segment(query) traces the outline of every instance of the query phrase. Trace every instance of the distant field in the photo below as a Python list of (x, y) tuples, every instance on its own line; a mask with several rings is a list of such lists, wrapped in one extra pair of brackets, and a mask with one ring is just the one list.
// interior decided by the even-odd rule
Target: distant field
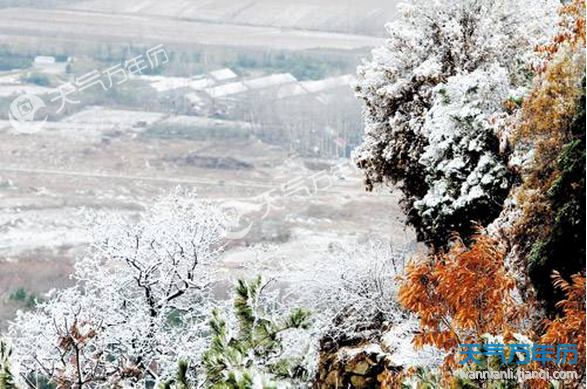
[(358, 2), (353, 0), (208, 0), (174, 0), (170, 1), (148, 0), (131, 0), (123, 2), (115, 0), (91, 0), (71, 3), (69, 8), (97, 12), (139, 15), (152, 15), (219, 23), (315, 30), (378, 36), (384, 36), (384, 23), (394, 17), (396, 1), (384, 0), (366, 0)]
[(381, 45), (384, 39), (365, 36), (314, 31), (288, 30), (271, 27), (258, 27), (229, 24), (208, 23), (173, 19), (163, 17), (100, 13), (70, 10), (48, 10), (25, 8), (0, 9), (0, 43), (11, 46), (15, 44), (40, 46), (55, 40), (84, 44), (94, 42), (99, 43), (156, 45), (160, 43), (175, 45), (207, 45), (269, 48), (267, 49), (300, 50), (321, 48), (350, 50)]
[[(85, 224), (85, 214), (89, 208), (134, 218), (158, 196), (178, 186), (196, 189), (202, 201), (235, 205), (254, 225), (245, 240), (230, 243), (221, 259), (227, 279), (243, 269), (248, 247), (261, 242), (282, 251), (284, 262), (274, 262), (279, 270), (295, 263), (304, 269), (337, 245), (360, 243), (379, 236), (395, 238), (406, 235), (395, 195), (366, 193), (350, 161), (306, 158), (310, 143), (313, 155), (334, 146), (331, 137), (346, 135), (358, 129), (351, 91), (330, 93), (339, 102), (331, 108), (316, 102), (314, 97), (281, 105), (257, 93), (250, 95), (259, 112), (247, 104), (226, 120), (194, 116), (184, 88), (157, 93), (147, 81), (136, 78), (105, 91), (98, 86), (79, 92), (80, 104), (70, 104), (58, 115), (53, 112), (42, 130), (34, 134), (18, 134), (5, 119), (18, 88), (41, 88), (30, 75), (23, 79), (37, 55), (72, 56), (66, 72), (48, 75), (51, 88), (95, 69), (102, 71), (163, 42), (170, 60), (149, 75), (189, 77), (228, 67), (244, 80), (289, 72), (316, 94), (326, 79), (354, 73), (360, 58), (367, 56), (370, 49), (383, 43), (380, 33), (396, 0), (164, 0), (91, 1), (73, 0), (0, 0), (0, 69), (3, 79), (0, 94), (0, 332), (13, 317), (15, 310), (32, 308), (31, 300), (53, 288), (69, 285), (74, 260), (83, 256), (89, 240)], [(314, 192), (286, 194), (283, 185), (299, 177), (311, 188), (313, 175), (347, 162), (349, 175), (332, 174), (332, 184)], [(271, 189), (278, 205), (268, 214), (259, 196)], [(39, 95), (50, 107), (57, 108), (47, 95)]]

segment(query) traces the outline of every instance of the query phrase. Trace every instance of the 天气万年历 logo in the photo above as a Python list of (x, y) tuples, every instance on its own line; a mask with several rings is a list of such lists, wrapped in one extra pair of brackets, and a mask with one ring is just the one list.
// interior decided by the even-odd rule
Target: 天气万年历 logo
[[(483, 362), (474, 357), (475, 355), (496, 356), (500, 356), (503, 364), (509, 364), (515, 360), (515, 364), (529, 364), (531, 360), (543, 363), (550, 362), (559, 364), (564, 363), (577, 364), (578, 358), (578, 344), (540, 345), (533, 345), (526, 343), (517, 343), (515, 344), (460, 344), (460, 348), (467, 348), (467, 350), (462, 350), (458, 352), (466, 357), (458, 363), (463, 364), (469, 362), (473, 362), (477, 364), (482, 364)], [(518, 354), (524, 358), (515, 357)], [(505, 349), (509, 347), (509, 352)]]
[(46, 108), (44, 101), (36, 95), (28, 94), (24, 94), (17, 97), (11, 104), (8, 114), (10, 123), (14, 129), (21, 133), (34, 133), (42, 129), (46, 122), (48, 115), (41, 119), (35, 117), (35, 115), (39, 109)]

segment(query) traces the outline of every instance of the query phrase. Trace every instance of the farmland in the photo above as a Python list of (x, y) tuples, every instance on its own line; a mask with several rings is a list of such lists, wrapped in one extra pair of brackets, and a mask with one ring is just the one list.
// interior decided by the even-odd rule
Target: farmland
[[(112, 14), (106, 14), (74, 10), (41, 10), (26, 8), (0, 10), (0, 17), (4, 21), (0, 27), (0, 37), (3, 42), (9, 42), (10, 46), (31, 47), (41, 46), (49, 38), (63, 45), (95, 43), (109, 44), (122, 42), (156, 46), (161, 43), (169, 45), (211, 45), (293, 50), (317, 49), (321, 48), (349, 50), (375, 46), (383, 42), (381, 38), (339, 33), (317, 31), (289, 30), (273, 27), (263, 27), (212, 23), (180, 20), (160, 17), (119, 14), (114, 18)], [(48, 18), (53, 23), (45, 23)]]
[[(74, 261), (83, 256), (91, 239), (86, 216), (93, 212), (116, 213), (134, 219), (162, 195), (178, 187), (197, 190), (200, 201), (230, 205), (244, 213), (244, 223), (252, 222), (251, 232), (243, 239), (231, 241), (221, 259), (227, 280), (243, 272), (256, 244), (280, 250), (280, 258), (273, 266), (296, 263), (299, 271), (340, 245), (361, 243), (376, 235), (403, 245), (414, 237), (397, 216), (372, 221), (376, 215), (400, 215), (395, 193), (365, 193), (361, 178), (349, 162), (349, 152), (361, 132), (358, 107), (351, 90), (354, 70), (361, 56), (383, 41), (381, 25), (366, 22), (390, 17), (390, 9), (373, 0), (372, 12), (359, 19), (356, 5), (320, 1), (296, 5), (297, 13), (277, 1), (211, 2), (199, 1), (155, 4), (147, 1), (60, 1), (0, 2), (0, 164), (0, 330), (18, 309), (27, 309), (51, 289), (69, 285)], [(151, 74), (136, 77), (107, 91), (92, 87), (75, 96), (81, 101), (56, 115), (48, 96), (49, 90), (95, 69), (107, 69), (159, 44), (164, 44), (170, 60)], [(52, 111), (44, 128), (35, 134), (18, 133), (6, 119), (11, 101), (24, 92), (41, 96)], [(286, 195), (287, 183), (300, 177), (310, 189), (313, 175), (333, 171), (340, 163), (348, 166), (345, 174), (330, 174), (328, 187)], [(267, 214), (259, 196), (271, 189), (279, 190), (278, 207)], [(38, 64), (38, 56), (54, 57), (56, 63)]]
[[(411, 237), (398, 219), (390, 218), (375, 225), (370, 222), (379, 213), (400, 213), (393, 195), (364, 193), (360, 178), (350, 171), (345, 180), (333, 179), (333, 185), (311, 196), (303, 193), (279, 199), (279, 210), (272, 211), (266, 219), (260, 217), (266, 212), (258, 196), (301, 175), (310, 187), (309, 177), (341, 161), (323, 160), (318, 163), (289, 155), (283, 149), (256, 141), (229, 139), (218, 141), (197, 141), (186, 139), (137, 138), (130, 132), (125, 132), (110, 143), (105, 143), (92, 136), (70, 136), (66, 130), (58, 131), (49, 129), (33, 136), (1, 132), (0, 165), (0, 205), (2, 209), (0, 223), (0, 254), (3, 259), (0, 283), (7, 308), (2, 314), (5, 319), (19, 305), (5, 299), (19, 288), (41, 295), (51, 288), (66, 285), (74, 259), (82, 255), (90, 237), (84, 221), (86, 212), (91, 209), (106, 212), (121, 212), (129, 217), (139, 213), (158, 196), (177, 186), (197, 189), (202, 201), (237, 201), (237, 208), (247, 209), (246, 221), (253, 221), (253, 227), (245, 239), (233, 242), (223, 260), (230, 275), (239, 273), (249, 245), (259, 243), (276, 245), (287, 261), (297, 258), (302, 250), (306, 254), (298, 265), (319, 259), (322, 253), (334, 245), (362, 242), (374, 235), (395, 239), (399, 243)], [(228, 157), (251, 166), (246, 168), (200, 164), (203, 159), (220, 159)], [(188, 156), (194, 153), (202, 158), (196, 163), (190, 162)], [(94, 125), (86, 122), (82, 127), (88, 131)], [(358, 225), (362, 226), (361, 234), (355, 231)], [(123, 119), (124, 113), (116, 112)]]

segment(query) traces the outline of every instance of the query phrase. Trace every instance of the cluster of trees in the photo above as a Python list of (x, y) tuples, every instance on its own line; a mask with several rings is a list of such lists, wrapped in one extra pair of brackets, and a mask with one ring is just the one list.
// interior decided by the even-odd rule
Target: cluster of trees
[[(306, 289), (292, 297), (273, 279), (267, 281), (262, 277), (237, 280), (232, 291), (233, 298), (229, 302), (214, 296), (219, 269), (218, 257), (224, 246), (225, 227), (230, 221), (214, 206), (198, 199), (195, 194), (178, 189), (149, 207), (138, 220), (99, 213), (93, 215), (93, 242), (86, 256), (76, 263), (73, 287), (53, 292), (29, 310), (19, 312), (8, 332), (0, 354), (0, 389), (105, 388), (150, 387), (176, 389), (201, 388), (294, 388), (311, 386), (317, 371), (319, 340), (325, 336), (342, 336), (370, 323), (385, 320), (399, 322), (407, 316), (398, 315), (394, 278), (404, 252), (398, 252), (383, 242), (357, 247), (339, 249), (327, 270), (306, 269), (311, 276), (319, 273), (325, 276), (304, 280)], [(267, 255), (256, 267), (267, 269), (275, 266), (275, 256)]]
[[(361, 81), (356, 90), (363, 101), (367, 136), (355, 155), (357, 164), (365, 170), (367, 188), (380, 184), (393, 183), (401, 190), (408, 223), (415, 227), (421, 240), (430, 244), (429, 253), (409, 264), (397, 298), (401, 305), (418, 316), (420, 331), (412, 338), (415, 346), (431, 345), (447, 352), (438, 383), (453, 387), (493, 387), (491, 383), (458, 380), (452, 373), (459, 368), (459, 343), (484, 343), (491, 334), (511, 343), (525, 335), (527, 342), (541, 344), (578, 344), (578, 355), (585, 354), (585, 1), (577, 0), (560, 7), (556, 25), (547, 15), (553, 5), (547, 2), (515, 3), (474, 1), (434, 2), (418, 1), (404, 10), (404, 17), (389, 28), (392, 38), (387, 46), (374, 53), (373, 60), (360, 68)], [(582, 355), (577, 364), (549, 365), (549, 369), (577, 370), (580, 379), (565, 383), (575, 388), (585, 384), (585, 368)], [(533, 387), (548, 387), (551, 382), (532, 382)], [(513, 388), (522, 383), (499, 383)]]
[[(216, 270), (215, 261), (222, 247), (224, 215), (190, 195), (176, 193), (160, 201), (137, 222), (99, 217), (94, 242), (87, 256), (78, 262), (74, 276), (77, 284), (40, 303), (34, 311), (20, 312), (9, 332), (10, 346), (0, 345), (0, 389), (15, 388), (17, 383), (31, 387), (86, 388), (160, 387), (170, 389), (209, 388), (296, 388), (312, 386), (316, 374), (319, 344), (330, 353), (346, 341), (359, 339), (367, 328), (371, 334), (390, 331), (385, 341), (393, 345), (390, 358), (407, 353), (405, 339), (416, 348), (434, 349), (427, 360), (400, 358), (404, 367), (388, 377), (387, 386), (456, 387), (469, 388), (522, 387), (524, 383), (467, 380), (454, 377), (457, 369), (501, 370), (506, 367), (484, 357), (482, 367), (460, 363), (459, 344), (467, 343), (578, 344), (578, 364), (518, 365), (515, 357), (511, 369), (577, 370), (580, 379), (562, 383), (571, 387), (585, 386), (585, 1), (575, 0), (561, 7), (553, 0), (511, 2), (483, 0), (416, 0), (402, 7), (400, 19), (388, 27), (391, 36), (386, 46), (374, 51), (372, 60), (360, 67), (357, 94), (364, 104), (365, 139), (355, 153), (356, 164), (365, 171), (367, 188), (390, 184), (402, 191), (406, 219), (428, 249), (405, 266), (406, 253), (387, 251), (381, 245), (337, 256), (337, 266), (311, 271), (324, 277), (307, 281), (290, 301), (261, 277), (237, 281), (231, 302), (218, 301), (212, 294)], [(535, 381), (531, 387), (547, 387), (555, 382)]]

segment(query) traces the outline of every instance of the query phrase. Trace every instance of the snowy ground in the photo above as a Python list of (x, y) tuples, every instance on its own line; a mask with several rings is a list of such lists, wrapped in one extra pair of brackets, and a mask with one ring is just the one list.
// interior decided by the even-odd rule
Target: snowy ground
[(30, 8), (9, 8), (0, 10), (0, 18), (4, 21), (0, 27), (0, 35), (9, 36), (12, 44), (25, 45), (35, 45), (48, 36), (67, 43), (95, 41), (115, 43), (124, 42), (155, 46), (161, 43), (179, 45), (212, 45), (297, 50), (327, 48), (347, 50), (377, 46), (383, 43), (383, 39), (368, 36), (329, 32), (284, 29), (276, 27), (253, 26), (238, 24), (226, 24), (160, 17), (151, 15), (143, 16), (119, 13), (113, 14), (76, 10), (42, 10)]
[(339, 31), (382, 35), (376, 27), (381, 26), (395, 14), (395, 1), (382, 2), (377, 0), (368, 0), (360, 3), (350, 0), (339, 0), (335, 2), (324, 0), (245, 0), (217, 0), (212, 2), (208, 0), (175, 1), (162, 3), (149, 0), (132, 0), (121, 3), (115, 0), (88, 0), (90, 1), (75, 2), (65, 7), (72, 9), (97, 11), (105, 13), (117, 13), (135, 15), (144, 15), (205, 21), (213, 23), (228, 23), (326, 31)]
[[(18, 306), (8, 300), (8, 295), (21, 287), (38, 294), (70, 283), (69, 276), (74, 259), (82, 256), (89, 240), (85, 223), (85, 209), (98, 209), (110, 212), (123, 212), (129, 217), (137, 215), (157, 197), (179, 185), (197, 190), (202, 201), (230, 204), (244, 215), (244, 226), (252, 223), (251, 231), (242, 239), (231, 241), (220, 259), (222, 263), (221, 278), (227, 281), (240, 275), (256, 273), (254, 245), (261, 244), (280, 254), (272, 261), (263, 261), (264, 269), (285, 283), (301, 282), (325, 261), (332, 249), (343, 244), (361, 243), (376, 236), (401, 242), (412, 237), (395, 215), (401, 215), (394, 195), (365, 193), (360, 178), (351, 167), (345, 176), (330, 175), (331, 185), (324, 181), (315, 194), (304, 190), (287, 196), (283, 188), (293, 188), (291, 181), (300, 178), (309, 191), (313, 193), (310, 177), (344, 161), (308, 161), (288, 154), (283, 149), (254, 140), (229, 139), (213, 141), (137, 137), (136, 131), (122, 131), (106, 143), (99, 135), (102, 127), (115, 125), (131, 129), (138, 120), (164, 120), (159, 116), (126, 111), (115, 111), (92, 108), (35, 135), (16, 134), (8, 130), (0, 130), (0, 301), (4, 302), (0, 311), (0, 320), (7, 320)], [(199, 162), (230, 157), (231, 163), (244, 164), (248, 168), (211, 168), (188, 159), (195, 154)], [(259, 195), (274, 188), (277, 208), (268, 212)], [(87, 129), (72, 137), (68, 130), (77, 127)]]

